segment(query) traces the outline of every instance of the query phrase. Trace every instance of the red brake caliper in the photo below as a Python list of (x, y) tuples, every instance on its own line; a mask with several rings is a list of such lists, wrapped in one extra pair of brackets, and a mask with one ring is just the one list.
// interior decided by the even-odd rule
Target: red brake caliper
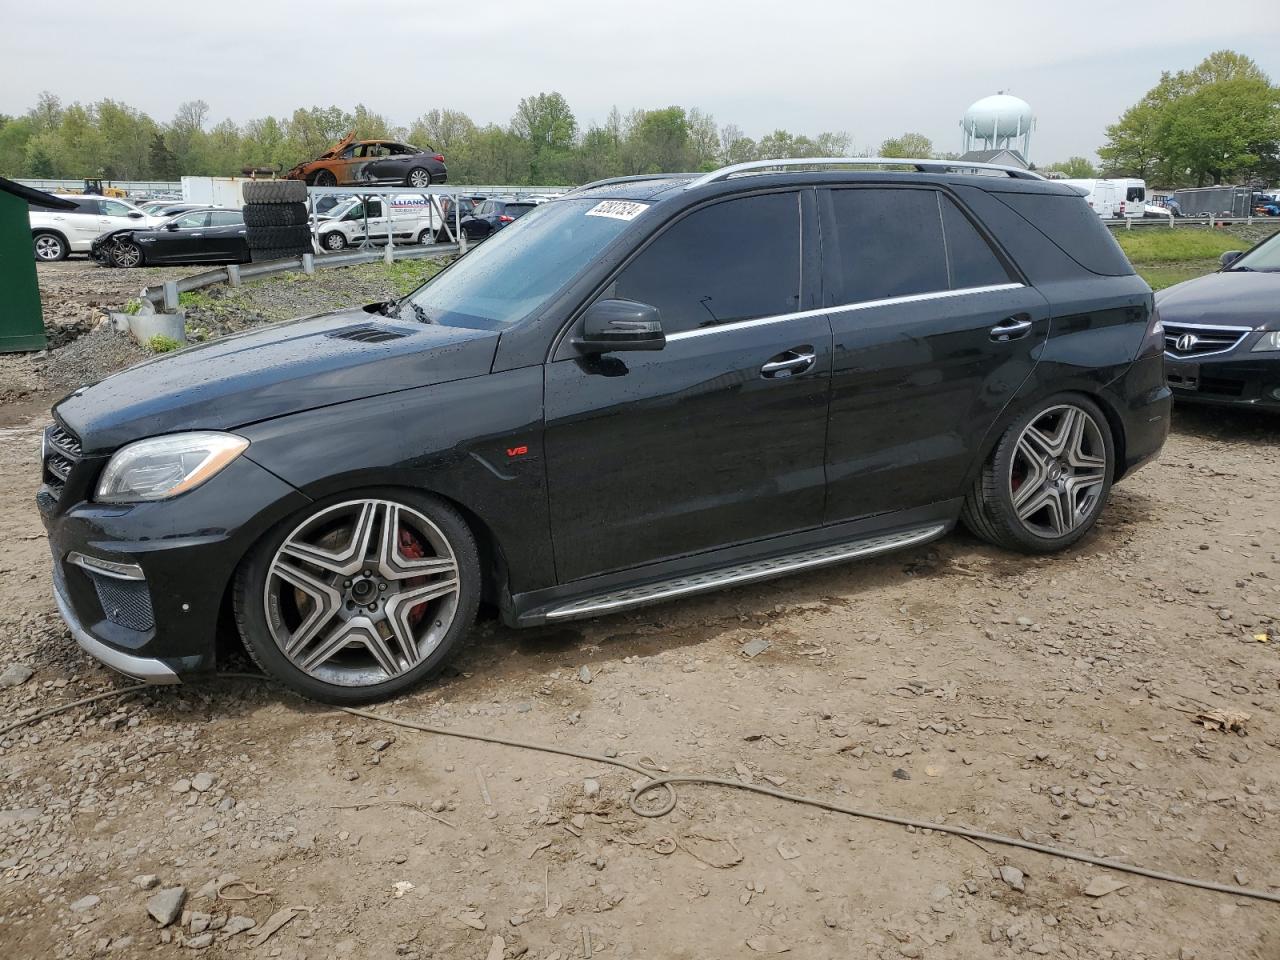
[[(410, 560), (423, 558), (427, 556), (426, 552), (421, 542), (410, 529), (401, 526), (398, 535), (400, 552), (403, 557)], [(416, 627), (426, 614), (429, 600), (412, 608), (409, 614), (410, 624)], [(424, 576), (405, 580), (406, 586), (411, 587), (425, 583), (429, 578)]]

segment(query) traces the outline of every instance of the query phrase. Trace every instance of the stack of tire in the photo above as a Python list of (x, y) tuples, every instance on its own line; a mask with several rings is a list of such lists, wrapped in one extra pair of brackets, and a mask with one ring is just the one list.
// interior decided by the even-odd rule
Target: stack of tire
[(246, 238), (253, 262), (292, 258), (313, 252), (306, 184), (299, 180), (264, 180), (245, 183), (242, 192), (245, 203), (243, 212), (246, 229)]

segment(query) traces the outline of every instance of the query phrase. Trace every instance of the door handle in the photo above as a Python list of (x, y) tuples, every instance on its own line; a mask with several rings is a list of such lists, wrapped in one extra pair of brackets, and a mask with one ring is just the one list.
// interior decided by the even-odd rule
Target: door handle
[(796, 375), (805, 371), (812, 367), (816, 361), (816, 356), (811, 347), (806, 346), (793, 349), (783, 353), (761, 366), (761, 375), (765, 378), (782, 378)]
[(1007, 342), (1020, 339), (1028, 334), (1032, 330), (1033, 322), (1028, 314), (1020, 313), (1004, 319), (990, 330), (990, 338), (997, 342)]

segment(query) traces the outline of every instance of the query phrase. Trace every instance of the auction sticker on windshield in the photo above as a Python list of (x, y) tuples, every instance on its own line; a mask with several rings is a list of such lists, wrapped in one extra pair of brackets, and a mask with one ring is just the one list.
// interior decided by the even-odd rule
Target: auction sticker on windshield
[(647, 208), (648, 204), (629, 201), (614, 200), (601, 202), (585, 213), (589, 216), (595, 216), (606, 217), (628, 221), (632, 220)]

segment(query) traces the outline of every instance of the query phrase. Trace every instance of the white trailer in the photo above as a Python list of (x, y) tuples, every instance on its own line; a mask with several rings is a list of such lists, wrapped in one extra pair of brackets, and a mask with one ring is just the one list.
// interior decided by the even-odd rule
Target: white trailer
[(243, 207), (242, 187), (250, 178), (234, 177), (183, 176), (181, 179), (183, 202), (239, 209)]

